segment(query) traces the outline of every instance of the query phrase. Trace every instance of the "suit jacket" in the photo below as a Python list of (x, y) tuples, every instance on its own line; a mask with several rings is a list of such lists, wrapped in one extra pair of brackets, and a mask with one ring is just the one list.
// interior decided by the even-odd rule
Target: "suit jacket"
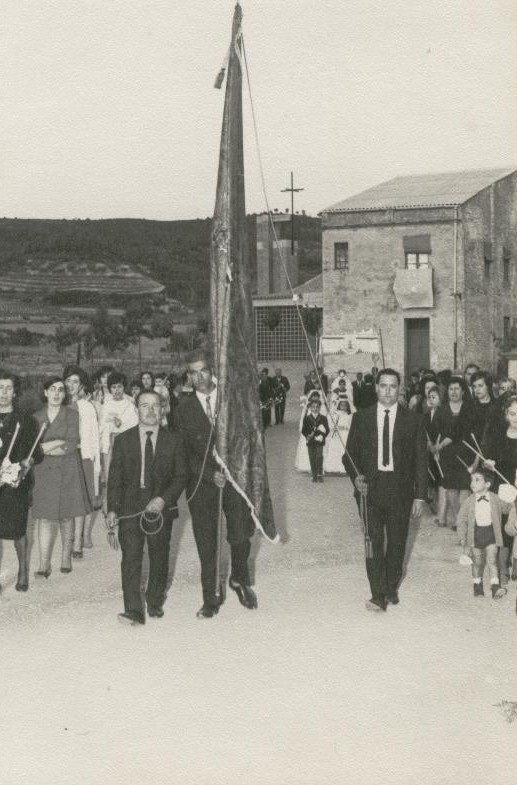
[[(305, 415), (302, 426), (302, 434), (306, 439), (308, 444), (312, 443), (324, 446), (329, 432), (328, 418), (320, 413), (315, 419), (310, 413)], [(323, 437), (322, 441), (313, 441), (316, 434)], [(324, 432), (318, 430), (320, 425), (324, 427)]]
[[(138, 425), (116, 436), (114, 444), (108, 479), (108, 511), (114, 511), (118, 516), (133, 514), (141, 509), (142, 502), (140, 486), (141, 464), (142, 460), (139, 427)], [(169, 507), (174, 506), (186, 485), (187, 477), (187, 467), (184, 448), (181, 437), (176, 433), (168, 431), (165, 427), (160, 427), (158, 431), (152, 471), (153, 479), (148, 501), (156, 496), (164, 499), (166, 512)], [(173, 519), (179, 516), (176, 508), (171, 514)]]
[[(428, 464), (426, 439), (423, 421), (421, 416), (398, 405), (393, 434), (393, 451), (394, 475), (401, 499), (408, 501), (414, 498), (427, 499), (427, 470)], [(369, 488), (375, 485), (374, 481), (378, 474), (378, 448), (377, 403), (375, 405), (358, 411), (353, 415), (344, 456), (343, 463), (353, 483), (358, 473), (365, 475)]]
[[(462, 504), (459, 511), (457, 521), (458, 534), (461, 545), (466, 545), (474, 548), (475, 510), (476, 494), (472, 493)], [(492, 525), (494, 530), (495, 540), (495, 544), (499, 546), (503, 546), (502, 531), (502, 514), (507, 513), (510, 509), (510, 504), (501, 501), (497, 495), (491, 492), (486, 492), (490, 500)]]
[(180, 399), (180, 403), (177, 409), (176, 426), (182, 437), (185, 451), (188, 477), (187, 486), (188, 495), (192, 493), (201, 474), (201, 481), (212, 483), (214, 472), (221, 470), (212, 454), (212, 450), (215, 442), (215, 433), (211, 428), (211, 424), (196, 394)]
[(269, 376), (265, 379), (260, 378), (259, 385), (259, 398), (261, 403), (266, 403), (271, 400), (274, 396), (273, 379)]
[(356, 380), (352, 382), (353, 392), (353, 402), (356, 408), (362, 408), (362, 401), (363, 393), (365, 385), (364, 380), (360, 383)]
[(286, 376), (273, 376), (271, 384), (273, 393), (276, 398), (280, 398), (285, 399), (287, 393), (290, 389), (290, 384)]

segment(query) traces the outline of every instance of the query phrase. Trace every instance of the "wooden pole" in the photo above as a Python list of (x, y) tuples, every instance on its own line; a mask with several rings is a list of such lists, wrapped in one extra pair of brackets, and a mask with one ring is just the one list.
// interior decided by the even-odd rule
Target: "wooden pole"
[(218, 513), (216, 539), (216, 554), (215, 577), (215, 597), (221, 602), (221, 592), (220, 569), (221, 554), (222, 532), (223, 502), (223, 488), (219, 488), (218, 501)]

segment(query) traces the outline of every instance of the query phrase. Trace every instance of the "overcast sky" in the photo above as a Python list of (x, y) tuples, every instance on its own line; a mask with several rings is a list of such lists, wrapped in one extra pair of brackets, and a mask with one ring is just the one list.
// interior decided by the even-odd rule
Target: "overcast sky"
[[(313, 214), (337, 201), (396, 175), (517, 164), (517, 5), (514, 0), (243, 0), (243, 28), (270, 205), (282, 209), (289, 204), (283, 193), (292, 168), (297, 184), (306, 189), (297, 199), (297, 207)], [(229, 44), (234, 0), (2, 0), (0, 11), (0, 216), (64, 218), (138, 217), (164, 219), (204, 217), (212, 214), (224, 93), (212, 87)], [(265, 210), (248, 101), (246, 96), (245, 143), (248, 212)]]

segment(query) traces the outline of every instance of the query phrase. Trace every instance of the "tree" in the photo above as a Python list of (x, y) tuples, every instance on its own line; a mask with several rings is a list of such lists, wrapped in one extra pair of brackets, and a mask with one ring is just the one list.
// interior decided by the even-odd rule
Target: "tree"
[[(320, 308), (306, 306), (301, 309), (302, 322), (308, 335), (315, 337), (316, 350), (317, 352), (318, 337), (319, 331), (322, 325), (322, 312)], [(309, 351), (307, 347), (307, 360), (309, 355)]]
[(153, 312), (152, 305), (147, 301), (140, 299), (135, 299), (128, 302), (122, 322), (129, 342), (132, 343), (138, 343), (139, 371), (142, 372), (142, 351), (141, 340), (143, 336), (148, 337), (152, 337), (151, 331), (147, 325), (152, 316)]
[(123, 350), (127, 348), (129, 344), (129, 340), (126, 331), (122, 322), (109, 315), (106, 305), (101, 305), (95, 313), (90, 324), (92, 335), (96, 346), (101, 346), (108, 352), (113, 353), (119, 350)]
[(77, 344), (77, 352), (80, 356), (80, 347), (82, 336), (80, 329), (74, 325), (69, 326), (57, 325), (55, 332), (54, 339), (57, 351), (62, 354), (66, 355), (66, 349), (70, 346)]
[(264, 317), (264, 324), (268, 327), (270, 331), (274, 331), (281, 323), (281, 312), (280, 308), (268, 308), (266, 313)]

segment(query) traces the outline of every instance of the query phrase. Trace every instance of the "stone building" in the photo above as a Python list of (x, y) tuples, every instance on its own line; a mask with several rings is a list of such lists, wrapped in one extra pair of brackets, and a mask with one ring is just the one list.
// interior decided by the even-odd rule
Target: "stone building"
[(406, 375), (418, 367), (461, 368), (468, 362), (475, 361), (486, 369), (495, 370), (500, 356), (500, 346), (517, 318), (517, 286), (515, 264), (517, 249), (517, 168), (509, 168), (397, 177), (323, 210), (323, 343), (381, 332), (385, 364), (402, 370)]

